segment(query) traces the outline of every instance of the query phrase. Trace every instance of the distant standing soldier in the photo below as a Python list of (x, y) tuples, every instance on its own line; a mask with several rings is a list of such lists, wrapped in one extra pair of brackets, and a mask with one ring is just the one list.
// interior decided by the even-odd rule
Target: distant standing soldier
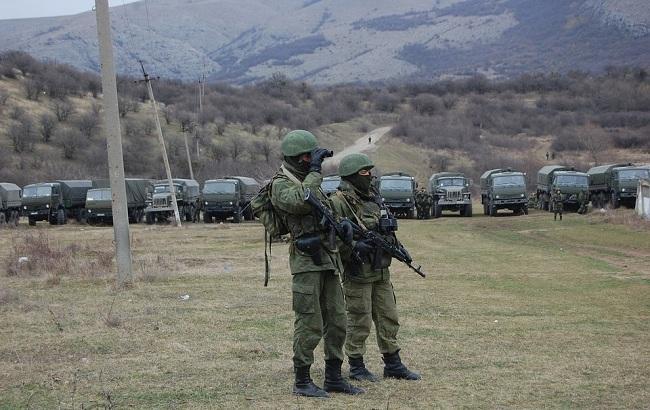
[(564, 202), (563, 204), (564, 199), (560, 189), (556, 189), (558, 190), (554, 191), (551, 197), (552, 206), (554, 214), (554, 220), (557, 220), (558, 213), (559, 214), (560, 220), (562, 222)]
[[(351, 246), (340, 245), (341, 257), (344, 264), (344, 285), (347, 315), (347, 335), (345, 349), (350, 365), (350, 379), (375, 382), (379, 379), (365, 367), (363, 356), (366, 352), (366, 342), (374, 322), (377, 342), (385, 364), (383, 373), (384, 377), (411, 380), (421, 379), (420, 375), (409, 370), (402, 362), (399, 354), (400, 348), (397, 339), (399, 324), (393, 287), (390, 280), (389, 266), (391, 262), (391, 256), (378, 252), (372, 243), (356, 237)], [(338, 192), (330, 198), (336, 213), (357, 223), (361, 228), (375, 231), (383, 235), (390, 241), (398, 241), (393, 232), (397, 228), (396, 221), (385, 209), (377, 192), (371, 185), (371, 169), (375, 166), (365, 154), (350, 154), (342, 159), (339, 165), (338, 172), (342, 179)], [(386, 222), (382, 227), (380, 221)]]
[[(311, 206), (304, 201), (304, 191), (307, 187), (318, 196), (323, 203), (328, 204), (327, 199), (320, 190), (322, 179), (321, 170), (323, 159), (332, 155), (331, 151), (318, 147), (316, 137), (308, 131), (296, 130), (288, 133), (282, 141), (281, 148), (284, 158), (281, 168), (274, 178), (271, 189), (271, 201), (276, 213), (290, 232), (289, 261), (292, 278), (293, 306), (295, 317), (293, 344), (293, 360), (295, 375), (293, 394), (312, 397), (328, 397), (327, 392), (340, 392), (350, 394), (359, 394), (365, 391), (351, 385), (341, 377), (346, 320), (343, 293), (339, 276), (340, 264), (337, 249), (329, 249), (326, 238), (327, 234), (313, 215)], [(314, 360), (314, 351), (322, 337), (324, 341), (325, 361), (325, 373), (324, 390), (315, 385), (310, 376), (310, 368)]]
[(372, 142), (372, 137), (370, 134), (368, 137), (368, 144), (371, 144)]
[(579, 206), (578, 213), (581, 214), (586, 214), (588, 209), (589, 196), (587, 192), (583, 190), (581, 190), (578, 195), (578, 200)]
[(426, 219), (430, 214), (431, 202), (431, 197), (425, 192), (424, 188), (420, 188), (416, 193), (415, 197), (417, 213), (418, 215), (418, 219)]

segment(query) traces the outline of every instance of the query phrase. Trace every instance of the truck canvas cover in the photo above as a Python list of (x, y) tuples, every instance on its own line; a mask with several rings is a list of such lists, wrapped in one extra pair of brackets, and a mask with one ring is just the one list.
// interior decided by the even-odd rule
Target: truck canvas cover
[[(148, 179), (126, 178), (125, 183), (128, 207), (145, 206), (147, 189), (153, 185), (152, 181)], [(106, 179), (92, 181), (93, 189), (105, 189), (110, 188), (110, 181)]]
[(55, 182), (60, 184), (62, 194), (66, 207), (84, 207), (86, 198), (87, 191), (93, 187), (92, 181), (88, 180), (58, 180)]
[(16, 185), (12, 183), (0, 183), (0, 208), (17, 207), (21, 205), (21, 188)]
[(241, 185), (241, 189), (246, 201), (250, 201), (255, 195), (257, 195), (261, 187), (258, 181), (253, 178), (240, 176), (228, 176), (223, 179), (235, 179), (239, 181)]

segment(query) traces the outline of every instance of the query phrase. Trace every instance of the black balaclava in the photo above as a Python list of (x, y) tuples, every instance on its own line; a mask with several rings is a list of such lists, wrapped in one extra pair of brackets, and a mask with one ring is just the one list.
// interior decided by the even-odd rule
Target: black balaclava
[(343, 179), (350, 183), (355, 189), (358, 193), (365, 197), (371, 197), (371, 191), (370, 189), (372, 181), (372, 175), (360, 175), (359, 172), (351, 175), (343, 177)]
[(285, 165), (289, 170), (291, 172), (297, 177), (301, 179), (305, 178), (309, 172), (310, 163), (308, 162), (300, 161), (300, 157), (305, 154), (300, 154), (302, 155), (289, 157), (284, 155), (284, 161)]

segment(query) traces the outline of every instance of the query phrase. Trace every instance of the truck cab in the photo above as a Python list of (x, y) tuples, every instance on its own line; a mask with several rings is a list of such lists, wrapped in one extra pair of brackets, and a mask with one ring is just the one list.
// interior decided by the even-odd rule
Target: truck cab
[[(39, 221), (48, 221), (50, 224), (65, 223), (65, 213), (63, 210), (63, 204), (60, 184), (56, 183), (38, 183), (23, 186), (22, 212), (28, 219), (29, 225), (33, 226)], [(60, 216), (60, 221), (56, 218)]]
[(636, 200), (638, 181), (641, 179), (650, 179), (650, 165), (641, 166), (628, 163), (626, 164), (613, 164), (600, 166), (591, 168), (588, 172), (590, 179), (590, 184), (589, 188), (593, 205), (597, 207), (605, 207), (608, 203), (611, 208), (618, 208), (621, 203), (632, 208)]
[(516, 214), (528, 214), (528, 199), (526, 193), (526, 189), (525, 174), (514, 170), (510, 168), (504, 169), (497, 169), (486, 171), (481, 177), (481, 201), (483, 205), (485, 215), (496, 216), (499, 209), (507, 209), (512, 211)]
[(433, 197), (434, 204), (433, 209), (433, 213), (436, 218), (441, 216), (443, 210), (447, 210), (455, 212), (460, 212), (461, 216), (472, 217), (472, 204), (470, 188), (471, 184), (469, 180), (462, 173), (444, 172), (432, 174), (429, 180), (428, 191)]
[(260, 187), (259, 183), (253, 178), (240, 176), (227, 176), (227, 177), (209, 180), (205, 181), (201, 193), (201, 205), (203, 212), (203, 218), (205, 223), (212, 223), (214, 219), (221, 220), (232, 218), (233, 222), (239, 223), (243, 220), (253, 220), (253, 215), (249, 205), (250, 201), (258, 194)]
[(574, 167), (570, 167), (561, 165), (550, 165), (542, 167), (538, 172), (537, 177), (537, 190), (536, 194), (538, 201), (538, 208), (544, 210), (551, 210), (551, 194), (559, 189), (564, 199), (565, 209), (572, 209), (577, 211), (579, 207), (579, 196), (582, 191), (588, 198), (589, 190), (589, 175), (585, 173), (577, 171)]
[(321, 190), (328, 196), (336, 192), (337, 191), (341, 181), (341, 177), (336, 175), (330, 175), (323, 178), (321, 185)]
[[(173, 179), (172, 183), (181, 220), (188, 222), (197, 222), (200, 210), (198, 202), (199, 196), (199, 184), (195, 180), (187, 179)], [(154, 184), (150, 199), (147, 199), (148, 205), (144, 211), (147, 225), (156, 222), (167, 222), (170, 217), (174, 217), (172, 198), (170, 187), (167, 180), (160, 180)]]
[(22, 203), (22, 189), (13, 183), (0, 183), (0, 224), (8, 223), (14, 225), (18, 225)]
[(397, 173), (385, 174), (379, 180), (379, 192), (386, 207), (395, 215), (405, 217), (411, 220), (415, 215), (415, 197), (416, 183), (414, 177), (402, 172), (395, 172)]

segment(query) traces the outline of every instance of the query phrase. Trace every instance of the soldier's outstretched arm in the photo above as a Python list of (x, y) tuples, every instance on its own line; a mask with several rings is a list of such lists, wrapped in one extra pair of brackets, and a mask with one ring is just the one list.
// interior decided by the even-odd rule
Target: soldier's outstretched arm
[(300, 186), (286, 178), (280, 178), (274, 181), (272, 187), (271, 199), (273, 206), (284, 211), (292, 214), (305, 215), (310, 214), (312, 210), (311, 206), (304, 201), (304, 191), (307, 187), (316, 193), (320, 187), (322, 180), (322, 174), (315, 172), (310, 172)]

